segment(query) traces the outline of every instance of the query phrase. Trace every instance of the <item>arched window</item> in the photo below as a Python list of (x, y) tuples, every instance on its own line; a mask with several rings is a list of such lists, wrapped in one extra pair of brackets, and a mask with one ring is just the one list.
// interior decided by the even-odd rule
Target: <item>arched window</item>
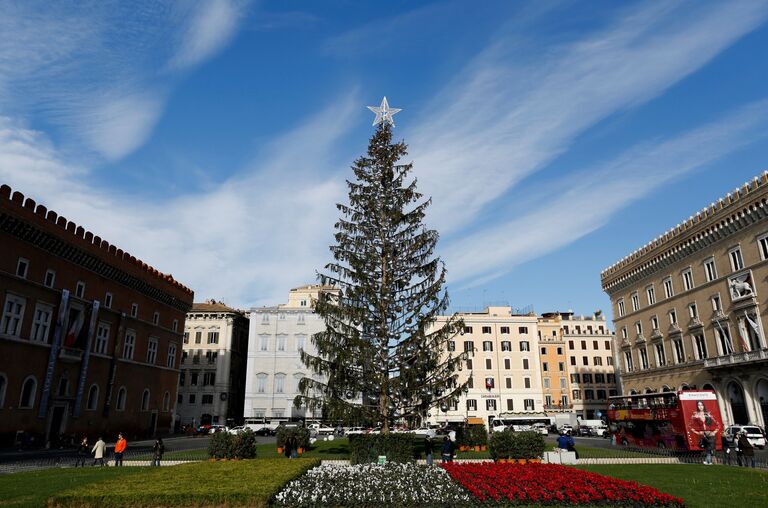
[(0, 407), (1, 409), (4, 405), (5, 401), (5, 397), (7, 385), (7, 379), (5, 375), (6, 374), (0, 373)]
[(149, 408), (150, 395), (150, 391), (147, 389), (145, 389), (142, 396), (141, 406), (141, 410), (146, 412)]
[(163, 396), (162, 409), (164, 411), (169, 411), (170, 399), (170, 394), (167, 390)]
[(99, 389), (97, 385), (93, 384), (89, 389), (86, 408), (88, 410), (96, 410), (98, 405)]
[(22, 388), (20, 402), (19, 407), (22, 409), (28, 409), (33, 407), (35, 402), (36, 394), (36, 388), (37, 384), (35, 376), (29, 376), (24, 382)]
[(118, 392), (116, 403), (116, 410), (122, 411), (125, 410), (126, 405), (127, 393), (125, 387), (121, 387)]

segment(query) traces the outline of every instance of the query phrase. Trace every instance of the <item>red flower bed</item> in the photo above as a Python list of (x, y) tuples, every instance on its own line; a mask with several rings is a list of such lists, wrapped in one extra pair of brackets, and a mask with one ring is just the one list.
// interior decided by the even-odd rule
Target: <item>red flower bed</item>
[(488, 503), (562, 505), (601, 505), (643, 507), (684, 507), (683, 500), (632, 481), (626, 481), (555, 464), (530, 464), (488, 463), (447, 463), (441, 465), (452, 477), (480, 501)]

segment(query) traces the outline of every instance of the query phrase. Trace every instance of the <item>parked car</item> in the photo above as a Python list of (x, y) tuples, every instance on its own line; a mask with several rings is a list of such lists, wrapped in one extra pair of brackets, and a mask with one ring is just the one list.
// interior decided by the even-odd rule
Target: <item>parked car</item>
[(311, 435), (315, 436), (316, 435), (331, 435), (335, 433), (335, 428), (326, 425), (321, 423), (310, 423), (307, 427)]
[(532, 426), (532, 430), (533, 430), (543, 435), (548, 435), (549, 431), (548, 429), (548, 425), (544, 423), (534, 423)]
[(569, 424), (562, 424), (559, 429), (560, 432), (563, 433), (571, 432), (573, 435), (573, 426)]
[(227, 431), (228, 427), (224, 425), (217, 424), (213, 424), (209, 426), (208, 432), (209, 434), (213, 434), (219, 432)]
[(732, 425), (726, 429), (725, 436), (729, 443), (733, 442), (736, 435), (743, 430), (746, 431), (748, 441), (751, 445), (760, 449), (764, 449), (766, 445), (766, 437), (758, 426), (744, 425)]
[(211, 426), (211, 424), (202, 424), (197, 427), (196, 432), (199, 434), (208, 434), (210, 430)]
[(230, 428), (228, 428), (227, 432), (231, 434), (236, 435), (250, 429), (246, 426), (244, 425), (242, 426), (238, 426)]
[(422, 427), (411, 431), (415, 436), (424, 438), (429, 437), (433, 439), (437, 436), (437, 429), (430, 427)]

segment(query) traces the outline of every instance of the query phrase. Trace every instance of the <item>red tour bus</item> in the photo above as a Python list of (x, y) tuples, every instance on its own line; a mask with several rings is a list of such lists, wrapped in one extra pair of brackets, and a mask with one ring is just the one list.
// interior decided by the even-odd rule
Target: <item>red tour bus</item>
[(679, 451), (700, 451), (706, 447), (706, 440), (714, 440), (714, 449), (721, 450), (721, 434), (724, 429), (715, 391), (708, 390), (687, 390), (682, 391), (610, 397), (607, 415), (608, 423), (611, 434), (617, 444), (643, 448), (663, 448)]

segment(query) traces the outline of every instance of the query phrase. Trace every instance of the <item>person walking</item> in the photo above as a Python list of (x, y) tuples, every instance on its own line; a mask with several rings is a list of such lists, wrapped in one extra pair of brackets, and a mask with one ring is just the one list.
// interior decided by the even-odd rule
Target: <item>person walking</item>
[(443, 442), (441, 449), (441, 459), (443, 463), (449, 462), (453, 462), (453, 443), (448, 436), (445, 436)]
[(732, 449), (733, 444), (729, 442), (724, 432), (721, 436), (721, 442), (723, 457), (723, 464), (727, 465), (731, 465), (731, 458), (732, 452), (731, 447)]
[(87, 436), (84, 436), (77, 448), (76, 457), (75, 467), (82, 466), (80, 467), (85, 467), (85, 458), (89, 453), (89, 445), (87, 440)]
[(104, 454), (106, 449), (106, 445), (101, 436), (95, 444), (91, 451), (94, 456), (94, 460), (92, 466), (95, 466), (99, 462), (101, 466), (105, 466), (104, 459)]
[(127, 447), (127, 441), (122, 434), (123, 433), (118, 433), (118, 438), (116, 443), (114, 453), (115, 451), (115, 467), (119, 466), (123, 466), (123, 455)]
[(156, 466), (159, 467), (164, 451), (164, 444), (162, 438), (158, 438), (155, 442), (153, 448), (153, 457), (152, 466)]
[(749, 441), (747, 437), (746, 432), (742, 431), (739, 435), (738, 441), (738, 445), (742, 452), (744, 460), (744, 467), (748, 467), (748, 463), (753, 468), (755, 468), (755, 462), (754, 447)]
[(426, 464), (430, 466), (433, 465), (433, 443), (431, 437), (427, 436), (425, 440), (425, 452)]

